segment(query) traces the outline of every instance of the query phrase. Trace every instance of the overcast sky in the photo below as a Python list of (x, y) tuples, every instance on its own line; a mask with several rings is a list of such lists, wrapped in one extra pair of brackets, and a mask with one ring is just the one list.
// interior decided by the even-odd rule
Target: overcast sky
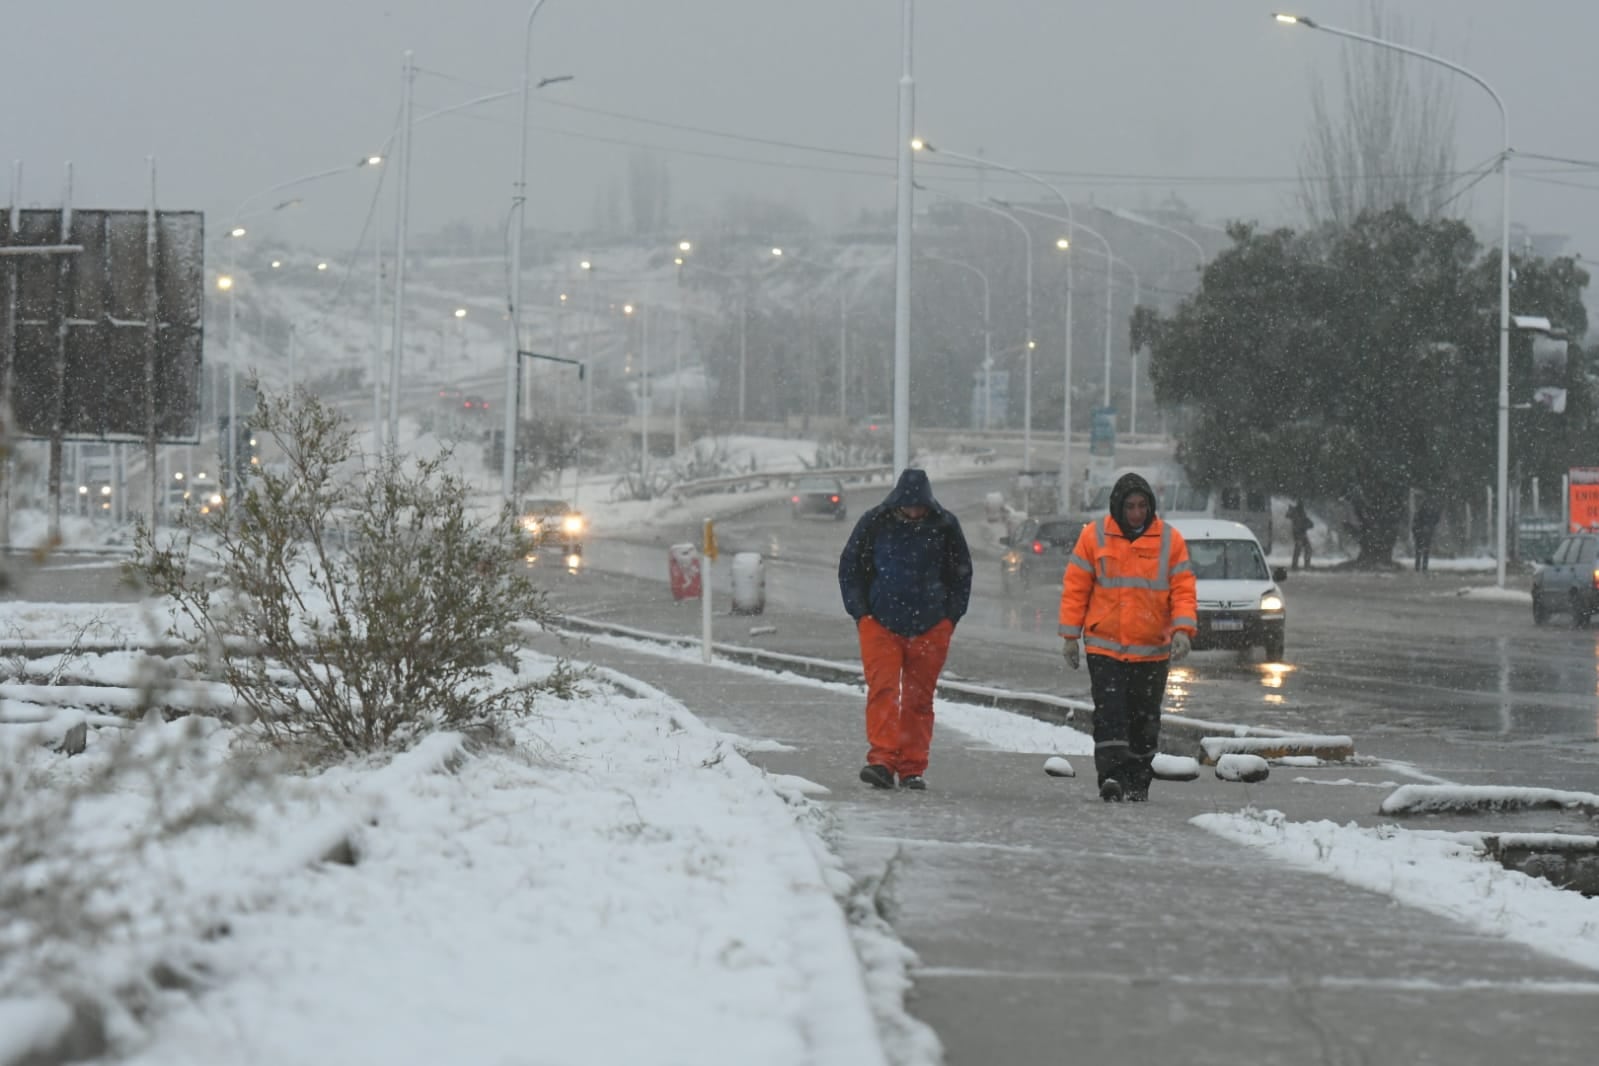
[[(146, 156), (156, 156), (162, 207), (207, 209), (217, 230), (241, 204), (270, 205), (269, 186), (352, 161), (377, 148), (396, 126), (402, 52), (416, 53), (418, 114), (517, 84), (528, 0), (279, 0), (250, 4), (203, 0), (6, 0), (0, 37), (0, 161), (22, 160), (24, 204), (59, 204), (64, 161), (73, 161), (79, 206), (143, 206)], [(1272, 0), (1074, 0), (920, 0), (916, 10), (917, 129), (938, 144), (1026, 167), (1147, 180), (1064, 180), (1073, 195), (1134, 208), (1179, 195), (1213, 220), (1237, 216), (1289, 223), (1314, 73), (1336, 80), (1339, 40), (1271, 21)], [(682, 223), (738, 194), (792, 201), (828, 227), (893, 200), (892, 165), (855, 156), (794, 150), (629, 121), (557, 104), (886, 158), (895, 151), (900, 0), (549, 0), (535, 21), (533, 77), (573, 74), (576, 80), (542, 90), (532, 113), (530, 220), (578, 230), (592, 219), (597, 190), (622, 179), (630, 143), (658, 146), (671, 167), (675, 217)], [(1589, 113), (1599, 96), (1599, 2), (1546, 0), (1524, 6), (1497, 0), (1389, 0), (1411, 24), (1413, 41), (1475, 69), (1507, 99), (1517, 149), (1586, 159), (1599, 157)], [(423, 123), (416, 135), (412, 221), (421, 230), (458, 218), (483, 225), (505, 217), (516, 165), (514, 100)], [(305, 203), (270, 220), (280, 231), (334, 253), (354, 242), (377, 174), (358, 170), (296, 189)], [(1599, 187), (1599, 174), (1547, 174), (1548, 164), (1521, 164), (1544, 172), (1513, 183), (1513, 217), (1537, 230), (1572, 233), (1571, 250), (1599, 257), (1599, 193), (1532, 180), (1553, 177)], [(1486, 93), (1454, 77), (1460, 167), (1474, 166), (1499, 149), (1498, 115)], [(1309, 0), (1302, 12), (1350, 29), (1363, 27), (1367, 0)], [(1469, 201), (1474, 224), (1498, 231), (1497, 179), (1489, 178)]]

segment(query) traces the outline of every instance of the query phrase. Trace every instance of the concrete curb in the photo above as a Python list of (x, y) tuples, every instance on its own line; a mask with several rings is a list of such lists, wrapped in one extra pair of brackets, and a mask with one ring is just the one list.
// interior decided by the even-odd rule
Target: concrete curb
[(1270, 760), (1293, 756), (1311, 756), (1327, 761), (1346, 761), (1354, 757), (1353, 739), (1344, 735), (1308, 735), (1280, 734), (1272, 737), (1248, 736), (1205, 737), (1200, 742), (1201, 753), (1200, 760), (1204, 765), (1217, 765), (1226, 755), (1251, 755)]
[[(1068, 725), (1092, 733), (1092, 703), (1043, 693), (1019, 692), (961, 681), (940, 680), (936, 694), (945, 699), (1006, 710), (1057, 725)], [(1165, 714), (1162, 720), (1161, 751), (1166, 754), (1188, 756), (1205, 761), (1203, 743), (1206, 739), (1255, 740), (1268, 750), (1293, 736), (1282, 731), (1192, 718), (1185, 715)], [(858, 663), (843, 663), (713, 641), (713, 653), (724, 661), (824, 681), (864, 687), (864, 677)], [(579, 632), (616, 636), (672, 647), (698, 648), (700, 640), (568, 615), (557, 628)], [(1291, 754), (1314, 754), (1333, 757), (1308, 749), (1287, 751)], [(1352, 740), (1340, 737), (1352, 756)], [(1241, 748), (1257, 755), (1264, 752)]]

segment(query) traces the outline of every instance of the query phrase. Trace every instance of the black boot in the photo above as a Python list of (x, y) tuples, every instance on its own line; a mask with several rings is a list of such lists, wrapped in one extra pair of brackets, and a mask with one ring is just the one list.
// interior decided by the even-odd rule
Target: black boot
[(1124, 793), (1122, 784), (1116, 778), (1107, 778), (1100, 784), (1100, 798), (1106, 802), (1119, 802), (1123, 800)]
[(875, 764), (867, 764), (860, 772), (859, 776), (862, 781), (878, 789), (893, 789), (895, 785), (895, 773), (883, 765)]

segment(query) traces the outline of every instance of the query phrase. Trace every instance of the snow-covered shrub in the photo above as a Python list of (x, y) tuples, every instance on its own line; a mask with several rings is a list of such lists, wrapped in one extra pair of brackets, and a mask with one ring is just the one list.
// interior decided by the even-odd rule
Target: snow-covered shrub
[(732, 476), (739, 473), (731, 457), (729, 446), (725, 438), (695, 440), (691, 448), (675, 456), (672, 466), (672, 474), (675, 483)]
[(496, 664), (514, 668), (520, 622), (549, 623), (556, 615), (527, 570), (522, 532), (509, 509), (490, 522), (469, 514), (467, 485), (443, 471), (443, 459), (406, 462), (392, 454), (363, 465), (342, 415), (302, 391), (293, 398), (264, 396), (253, 425), (282, 451), (283, 459), (251, 472), (222, 512), (186, 518), (175, 538), (159, 538), (145, 527), (138, 530), (136, 568), (151, 588), (174, 603), (173, 637), (190, 642), (205, 667), (232, 687), (240, 710), (274, 740), (303, 740), (347, 753), (407, 746), (435, 729), (480, 730), (493, 727), (504, 713), (528, 711), (542, 684), (506, 685), (490, 674)]
[(855, 468), (890, 464), (892, 460), (892, 438), (885, 439), (879, 434), (857, 433), (822, 440), (818, 444), (813, 458), (808, 460), (803, 456), (798, 457), (805, 468), (814, 470)]
[(206, 850), (209, 834), (251, 822), (251, 812), (266, 808), (276, 790), (273, 767), (260, 760), (232, 756), (215, 720), (192, 718), (166, 723), (155, 717), (128, 730), (100, 729), (85, 754), (70, 758), (44, 748), (34, 730), (13, 725), (0, 734), (0, 922), (0, 1012), (32, 1034), (0, 1033), (0, 1062), (11, 1062), (18, 1048), (5, 1037), (26, 1037), (22, 1062), (68, 1061), (92, 1056), (105, 1048), (118, 1014), (138, 1014), (160, 988), (186, 985), (201, 979), (198, 943), (224, 931), (210, 900), (192, 899), (181, 905), (183, 870)]

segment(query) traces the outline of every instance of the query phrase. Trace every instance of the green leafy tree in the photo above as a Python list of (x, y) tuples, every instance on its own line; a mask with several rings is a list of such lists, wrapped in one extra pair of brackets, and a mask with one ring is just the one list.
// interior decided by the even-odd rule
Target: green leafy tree
[[(1245, 481), (1285, 495), (1346, 500), (1352, 506), (1362, 565), (1387, 565), (1407, 511), (1411, 487), (1449, 495), (1474, 494), (1493, 479), (1496, 452), (1497, 344), (1497, 254), (1482, 255), (1468, 227), (1456, 220), (1419, 221), (1402, 208), (1362, 215), (1350, 227), (1299, 234), (1287, 229), (1265, 232), (1240, 224), (1230, 231), (1235, 244), (1207, 267), (1200, 290), (1166, 320), (1141, 315), (1134, 328), (1151, 342), (1157, 401), (1189, 412), (1178, 456), (1196, 484)], [(1565, 261), (1522, 264), (1512, 302), (1519, 313), (1545, 314), (1566, 328), (1585, 329), (1579, 294), (1587, 275)]]

